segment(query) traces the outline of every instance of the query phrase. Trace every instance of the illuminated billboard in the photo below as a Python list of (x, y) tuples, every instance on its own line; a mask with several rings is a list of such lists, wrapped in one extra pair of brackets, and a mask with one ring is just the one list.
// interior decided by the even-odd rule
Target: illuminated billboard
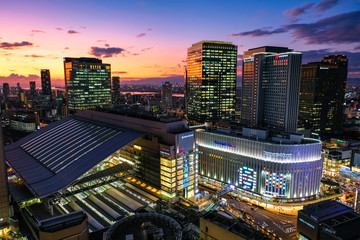
[(252, 191), (254, 191), (256, 190), (256, 186), (257, 174), (255, 170), (251, 168), (244, 166), (242, 166), (239, 170), (239, 183), (240, 183), (242, 188)]

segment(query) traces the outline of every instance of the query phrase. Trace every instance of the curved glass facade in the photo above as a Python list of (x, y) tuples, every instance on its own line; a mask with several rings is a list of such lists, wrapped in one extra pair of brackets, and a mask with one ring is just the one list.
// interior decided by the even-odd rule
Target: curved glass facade
[(321, 142), (314, 139), (304, 139), (298, 144), (284, 144), (263, 140), (256, 140), (242, 137), (210, 132), (201, 131), (196, 133), (196, 152), (198, 156), (199, 164), (199, 174), (204, 177), (213, 179), (220, 182), (228, 184), (232, 184), (240, 188), (266, 196), (270, 197), (291, 198), (301, 198), (311, 196), (319, 193), (323, 161), (321, 151)]

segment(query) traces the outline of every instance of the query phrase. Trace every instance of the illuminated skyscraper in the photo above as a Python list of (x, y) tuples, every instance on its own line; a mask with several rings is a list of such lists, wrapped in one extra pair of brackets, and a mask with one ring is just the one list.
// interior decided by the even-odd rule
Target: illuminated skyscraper
[(42, 69), (41, 72), (41, 81), (42, 91), (42, 95), (50, 95), (51, 97), (51, 84), (50, 73), (49, 69)]
[(7, 97), (9, 95), (10, 91), (9, 84), (7, 83), (3, 83), (3, 93), (4, 97)]
[(112, 82), (113, 98), (113, 103), (119, 104), (120, 102), (120, 77), (112, 77)]
[(102, 60), (94, 58), (64, 58), (65, 81), (66, 91), (66, 99), (68, 110), (73, 112), (78, 110), (93, 109), (97, 107), (106, 107), (111, 106), (111, 69), (110, 64), (103, 64)]
[(237, 46), (229, 42), (211, 41), (204, 41), (194, 44), (188, 49), (187, 58), (186, 99), (188, 119), (196, 123), (203, 123), (207, 121), (230, 120), (234, 120), (235, 102), (236, 80), (237, 74), (236, 70), (237, 64)]
[(172, 106), (172, 85), (171, 83), (167, 81), (168, 82), (163, 82), (161, 88), (161, 103), (162, 107), (167, 108), (171, 108)]
[(243, 124), (249, 126), (265, 127), (271, 129), (288, 132), (296, 132), (297, 128), (298, 106), (299, 99), (300, 77), (302, 54), (287, 48), (279, 47), (263, 46), (265, 47), (254, 48), (244, 52), (243, 60), (241, 122)]
[(316, 132), (332, 131), (337, 130), (342, 130), (343, 118), (343, 107), (348, 68), (348, 58), (344, 55), (334, 55), (330, 56), (326, 56), (321, 62), (314, 62), (302, 65), (301, 85), (299, 109), (299, 128), (308, 128)]

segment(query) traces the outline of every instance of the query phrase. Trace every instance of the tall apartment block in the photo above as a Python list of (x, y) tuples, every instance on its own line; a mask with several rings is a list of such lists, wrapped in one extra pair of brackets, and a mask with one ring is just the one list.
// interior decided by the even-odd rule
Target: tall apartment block
[(167, 108), (171, 108), (172, 106), (172, 84), (170, 82), (166, 81), (167, 82), (163, 82), (161, 88), (161, 103), (162, 107)]
[(113, 98), (113, 104), (119, 104), (120, 102), (120, 77), (112, 77), (112, 82)]
[(103, 64), (102, 60), (94, 58), (64, 58), (65, 81), (66, 93), (66, 99), (67, 107), (70, 112), (76, 112), (77, 110), (94, 109), (97, 107), (104, 107), (111, 106), (111, 69), (110, 64)]
[(8, 96), (10, 92), (10, 88), (8, 83), (3, 83), (3, 93), (4, 97), (8, 97)]
[(188, 119), (195, 123), (203, 123), (206, 121), (234, 120), (235, 105), (236, 79), (237, 74), (236, 70), (237, 64), (237, 46), (229, 42), (211, 41), (203, 41), (198, 43), (193, 44), (192, 47), (188, 48), (187, 57), (186, 97), (187, 111)]
[(302, 54), (291, 49), (281, 47), (263, 46), (265, 47), (254, 48), (244, 52), (243, 60), (241, 122), (243, 124), (250, 127), (263, 127), (284, 132), (296, 132), (297, 128), (297, 123), (299, 99), (300, 81)]
[(41, 81), (42, 91), (42, 95), (50, 95), (51, 97), (51, 87), (50, 70), (48, 69), (42, 69), (41, 72)]
[(311, 62), (302, 66), (300, 95), (299, 112), (299, 120), (298, 127), (310, 129), (315, 132), (336, 131), (341, 131), (343, 122), (343, 106), (348, 68), (348, 58), (344, 55), (334, 55), (330, 56), (325, 56), (321, 62)]

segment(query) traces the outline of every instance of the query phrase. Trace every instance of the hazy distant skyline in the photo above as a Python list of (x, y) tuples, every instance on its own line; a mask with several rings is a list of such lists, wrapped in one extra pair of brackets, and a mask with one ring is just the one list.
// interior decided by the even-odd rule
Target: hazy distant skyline
[[(186, 53), (191, 44), (204, 40), (228, 41), (238, 45), (239, 64), (244, 50), (264, 45), (285, 46), (304, 53), (304, 62), (313, 61), (320, 61), (325, 54), (334, 53), (347, 54), (349, 58), (349, 78), (360, 78), (360, 10), (360, 0), (285, 1), (142, 1), (44, 1), (32, 1), (18, 0), (2, 2), (0, 11), (0, 83), (7, 82), (13, 87), (18, 81), (26, 88), (30, 81), (36, 81), (38, 88), (40, 84), (40, 69), (50, 69), (53, 86), (64, 86), (63, 57), (95, 57), (102, 58), (104, 63), (111, 63), (113, 76), (120, 76), (122, 80), (131, 80), (166, 77), (182, 79), (186, 63)], [(238, 75), (241, 75), (241, 63), (238, 68)]]

